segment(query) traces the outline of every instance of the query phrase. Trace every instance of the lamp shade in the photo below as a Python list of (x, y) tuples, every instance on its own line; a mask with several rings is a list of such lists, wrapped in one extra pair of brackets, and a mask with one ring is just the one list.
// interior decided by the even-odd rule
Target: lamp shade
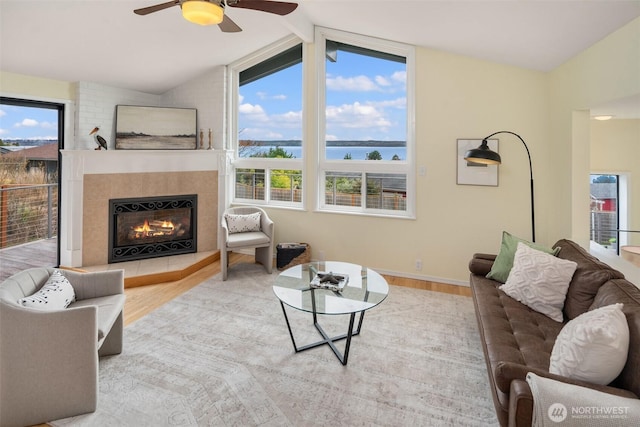
[(183, 17), (190, 22), (205, 26), (206, 25), (220, 24), (224, 17), (224, 9), (219, 5), (206, 0), (189, 0), (183, 2), (181, 6)]
[(488, 146), (487, 139), (484, 139), (482, 142), (480, 147), (468, 150), (464, 155), (464, 159), (470, 162), (483, 164), (494, 165), (501, 163), (501, 158), (499, 154), (491, 150)]

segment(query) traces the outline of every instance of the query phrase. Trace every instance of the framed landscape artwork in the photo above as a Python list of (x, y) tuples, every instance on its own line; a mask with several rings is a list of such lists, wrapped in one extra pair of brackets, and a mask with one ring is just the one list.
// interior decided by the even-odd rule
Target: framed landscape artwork
[[(479, 147), (482, 143), (482, 139), (457, 139), (457, 185), (498, 186), (498, 165), (487, 165), (465, 161), (464, 157), (466, 151)], [(498, 139), (491, 139), (487, 141), (489, 148), (497, 153), (498, 151)]]
[(125, 150), (185, 150), (197, 148), (197, 109), (152, 107), (119, 105), (116, 108), (116, 133), (115, 148)]

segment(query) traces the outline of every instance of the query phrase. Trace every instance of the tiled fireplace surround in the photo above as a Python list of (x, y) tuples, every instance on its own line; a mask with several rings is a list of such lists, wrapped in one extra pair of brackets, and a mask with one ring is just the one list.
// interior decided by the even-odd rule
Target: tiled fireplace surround
[(174, 152), (94, 151), (63, 151), (61, 242), (61, 265), (76, 267), (87, 267), (108, 264), (108, 219), (110, 199), (188, 194), (198, 194), (198, 206), (197, 253), (217, 250), (217, 239), (219, 200), (219, 179), (217, 167), (219, 154), (212, 151)]

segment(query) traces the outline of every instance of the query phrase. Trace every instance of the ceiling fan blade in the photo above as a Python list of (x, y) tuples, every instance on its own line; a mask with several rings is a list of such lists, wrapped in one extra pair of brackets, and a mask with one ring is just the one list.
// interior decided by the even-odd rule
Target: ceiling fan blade
[(241, 32), (242, 30), (234, 21), (225, 14), (222, 22), (218, 24), (219, 27), (222, 32), (234, 33), (235, 32)]
[(297, 8), (298, 4), (296, 3), (284, 2), (265, 0), (227, 0), (227, 5), (231, 7), (250, 9), (272, 13), (283, 16), (292, 12)]
[(134, 13), (140, 15), (145, 15), (165, 9), (180, 4), (180, 0), (173, 0), (168, 2), (159, 4), (152, 6), (147, 7), (134, 10)]

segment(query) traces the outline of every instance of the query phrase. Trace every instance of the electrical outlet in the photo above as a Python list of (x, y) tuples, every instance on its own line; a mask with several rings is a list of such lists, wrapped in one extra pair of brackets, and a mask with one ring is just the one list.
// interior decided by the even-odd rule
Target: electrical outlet
[(422, 269), (422, 261), (420, 259), (416, 259), (415, 264), (415, 270), (417, 271), (421, 271)]

